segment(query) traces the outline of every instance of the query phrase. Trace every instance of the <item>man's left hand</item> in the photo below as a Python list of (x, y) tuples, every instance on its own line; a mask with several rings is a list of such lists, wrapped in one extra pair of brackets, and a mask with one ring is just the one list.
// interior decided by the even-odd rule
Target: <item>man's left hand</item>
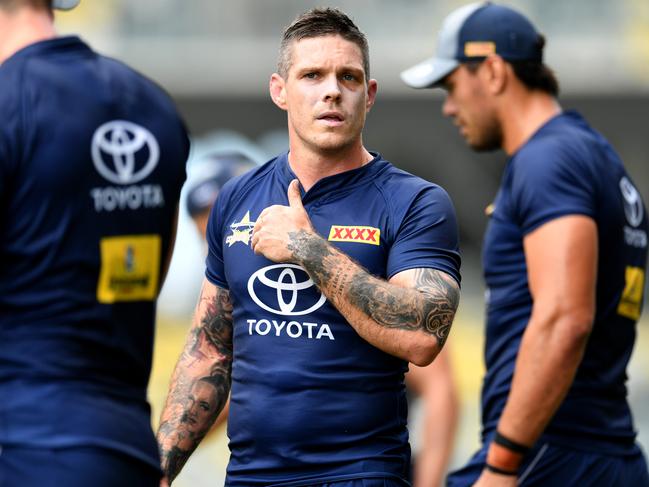
[(288, 187), (288, 198), (289, 206), (275, 205), (265, 208), (258, 217), (254, 228), (251, 244), (254, 252), (276, 262), (295, 262), (295, 249), (299, 244), (299, 238), (314, 233), (309, 217), (302, 203), (298, 180), (294, 179)]
[(481, 475), (475, 484), (473, 484), (473, 487), (516, 487), (518, 478), (512, 475), (503, 475), (492, 472), (484, 469)]

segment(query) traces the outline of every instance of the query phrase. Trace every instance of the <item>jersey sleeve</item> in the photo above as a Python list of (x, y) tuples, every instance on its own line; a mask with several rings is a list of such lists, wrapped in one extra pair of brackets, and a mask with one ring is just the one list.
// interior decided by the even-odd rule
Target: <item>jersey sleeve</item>
[(461, 259), (459, 249), (458, 229), (454, 207), (448, 194), (439, 186), (430, 186), (421, 191), (409, 207), (397, 231), (395, 240), (389, 252), (387, 267), (387, 274), (389, 278), (402, 271), (415, 268), (433, 268), (447, 273), (460, 283), (460, 267)]
[(567, 215), (577, 214), (595, 217), (595, 186), (593, 176), (580, 158), (588, 157), (587, 151), (568, 146), (567, 141), (556, 138), (551, 143), (537, 144), (526, 149), (516, 159), (512, 177), (512, 192), (513, 202), (519, 224), (526, 235), (548, 221)]
[(222, 189), (218, 196), (210, 214), (206, 231), (206, 236), (208, 247), (208, 253), (206, 259), (206, 269), (205, 274), (208, 281), (215, 285), (225, 289), (229, 289), (226, 278), (225, 273), (223, 257), (223, 234), (225, 215), (225, 208), (229, 195), (227, 183)]

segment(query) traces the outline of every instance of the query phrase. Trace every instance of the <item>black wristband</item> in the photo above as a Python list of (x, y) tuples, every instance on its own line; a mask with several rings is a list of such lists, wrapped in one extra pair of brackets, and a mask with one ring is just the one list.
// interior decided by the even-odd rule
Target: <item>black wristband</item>
[(485, 463), (485, 468), (490, 471), (497, 474), (509, 476), (517, 476), (519, 472), (515, 471), (512, 471), (499, 468), (489, 464), (490, 463)]
[(493, 441), (495, 443), (506, 448), (511, 451), (522, 455), (526, 455), (531, 449), (531, 448), (521, 444), (513, 441), (507, 438), (501, 434), (497, 431), (496, 432)]

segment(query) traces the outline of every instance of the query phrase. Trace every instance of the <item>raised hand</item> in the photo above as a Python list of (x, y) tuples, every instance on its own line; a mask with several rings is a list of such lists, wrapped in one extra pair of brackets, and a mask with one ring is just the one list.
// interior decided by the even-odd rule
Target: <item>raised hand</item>
[(305, 237), (315, 233), (307, 213), (302, 203), (298, 180), (294, 179), (288, 187), (288, 198), (289, 206), (275, 205), (265, 208), (258, 217), (253, 231), (252, 242), (252, 248), (254, 252), (276, 262), (297, 262), (296, 251), (300, 241)]

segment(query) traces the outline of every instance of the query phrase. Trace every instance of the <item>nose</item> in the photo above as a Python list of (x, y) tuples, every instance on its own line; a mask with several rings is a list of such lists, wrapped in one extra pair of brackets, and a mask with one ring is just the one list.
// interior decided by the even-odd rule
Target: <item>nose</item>
[(444, 116), (448, 117), (452, 117), (456, 115), (457, 113), (457, 107), (449, 95), (446, 95), (442, 107), (442, 112)]
[(323, 97), (325, 101), (338, 101), (341, 96), (341, 91), (339, 81), (335, 75), (331, 75), (326, 78), (324, 82), (323, 91)]

